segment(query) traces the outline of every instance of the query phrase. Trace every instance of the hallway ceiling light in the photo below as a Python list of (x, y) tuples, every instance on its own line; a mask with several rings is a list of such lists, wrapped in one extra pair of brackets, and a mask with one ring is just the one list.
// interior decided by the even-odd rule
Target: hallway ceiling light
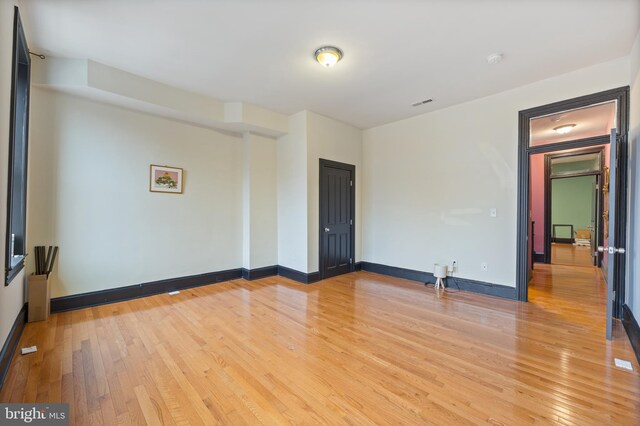
[(575, 124), (568, 124), (564, 125), (553, 128), (554, 131), (560, 134), (566, 134), (573, 130), (573, 128), (577, 125)]
[(322, 65), (326, 67), (330, 67), (334, 65), (341, 60), (343, 56), (343, 52), (339, 48), (332, 46), (325, 46), (316, 50), (314, 54), (315, 59)]

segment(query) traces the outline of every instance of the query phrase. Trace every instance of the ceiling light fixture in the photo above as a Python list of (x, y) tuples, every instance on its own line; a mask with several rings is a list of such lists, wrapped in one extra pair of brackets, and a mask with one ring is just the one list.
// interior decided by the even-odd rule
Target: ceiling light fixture
[(560, 134), (566, 134), (572, 131), (576, 124), (568, 124), (564, 125), (553, 128), (554, 131)]
[(332, 46), (323, 46), (315, 51), (314, 56), (317, 61), (322, 65), (326, 67), (330, 67), (334, 65), (341, 60), (343, 56), (343, 52), (339, 48)]

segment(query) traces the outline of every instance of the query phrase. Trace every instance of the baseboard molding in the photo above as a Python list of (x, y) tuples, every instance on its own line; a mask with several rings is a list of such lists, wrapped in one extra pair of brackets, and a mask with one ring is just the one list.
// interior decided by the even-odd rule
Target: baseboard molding
[(544, 253), (536, 253), (538, 252), (534, 253), (534, 263), (544, 263), (545, 261), (545, 257)]
[(250, 269), (242, 268), (242, 278), (246, 280), (254, 280), (278, 275), (278, 265), (269, 266), (260, 268)]
[(289, 268), (282, 266), (278, 266), (278, 275), (297, 281), (304, 284), (309, 284), (314, 283), (320, 281), (320, 272), (306, 273), (302, 272)]
[(622, 320), (623, 324), (635, 353), (637, 359), (640, 364), (640, 328), (630, 308), (625, 304), (623, 307), (623, 313)]
[(110, 289), (55, 298), (51, 300), (51, 312), (54, 313), (78, 309), (123, 301), (178, 290), (207, 285), (242, 278), (242, 268), (228, 270), (208, 273), (184, 277), (175, 278)]
[(0, 353), (0, 391), (2, 388), (5, 380), (17, 346), (21, 336), (27, 320), (27, 304), (25, 303), (19, 312), (9, 333)]
[(552, 238), (552, 243), (568, 244), (572, 244), (575, 243), (575, 239), (573, 238)]
[[(446, 282), (448, 287), (481, 294), (508, 299), (516, 300), (516, 289), (511, 287), (462, 278), (456, 277), (447, 277)], [(436, 282), (432, 273), (428, 272), (409, 269), (391, 266), (368, 262), (361, 262), (361, 266), (362, 270), (411, 280), (421, 282)]]
[(357, 271), (361, 271), (362, 269), (362, 262), (356, 262), (354, 265), (354, 270)]

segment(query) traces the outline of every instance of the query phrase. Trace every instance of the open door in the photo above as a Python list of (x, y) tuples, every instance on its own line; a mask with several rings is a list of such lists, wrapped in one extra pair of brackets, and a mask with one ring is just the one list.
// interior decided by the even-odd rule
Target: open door
[(608, 215), (609, 219), (608, 228), (608, 246), (599, 246), (598, 251), (604, 253), (607, 263), (607, 283), (606, 328), (606, 338), (611, 340), (613, 325), (613, 312), (615, 296), (615, 289), (620, 288), (623, 284), (618, 280), (624, 280), (624, 275), (619, 273), (621, 262), (625, 262), (625, 248), (618, 247), (619, 243), (618, 239), (619, 235), (616, 226), (618, 226), (618, 209), (617, 200), (622, 189), (618, 184), (617, 173), (618, 157), (620, 153), (617, 144), (616, 129), (612, 129), (610, 138), (610, 165)]

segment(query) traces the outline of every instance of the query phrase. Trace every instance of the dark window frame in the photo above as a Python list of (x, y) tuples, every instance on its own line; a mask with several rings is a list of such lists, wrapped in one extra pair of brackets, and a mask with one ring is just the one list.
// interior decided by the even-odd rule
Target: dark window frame
[[(5, 255), (5, 287), (24, 269), (24, 260), (27, 254), (26, 249), (26, 214), (27, 192), (28, 142), (29, 116), (30, 82), (30, 73), (31, 65), (29, 51), (19, 13), (18, 7), (14, 7), (11, 95), (8, 170), (7, 217)], [(15, 240), (11, 241), (14, 234)]]

